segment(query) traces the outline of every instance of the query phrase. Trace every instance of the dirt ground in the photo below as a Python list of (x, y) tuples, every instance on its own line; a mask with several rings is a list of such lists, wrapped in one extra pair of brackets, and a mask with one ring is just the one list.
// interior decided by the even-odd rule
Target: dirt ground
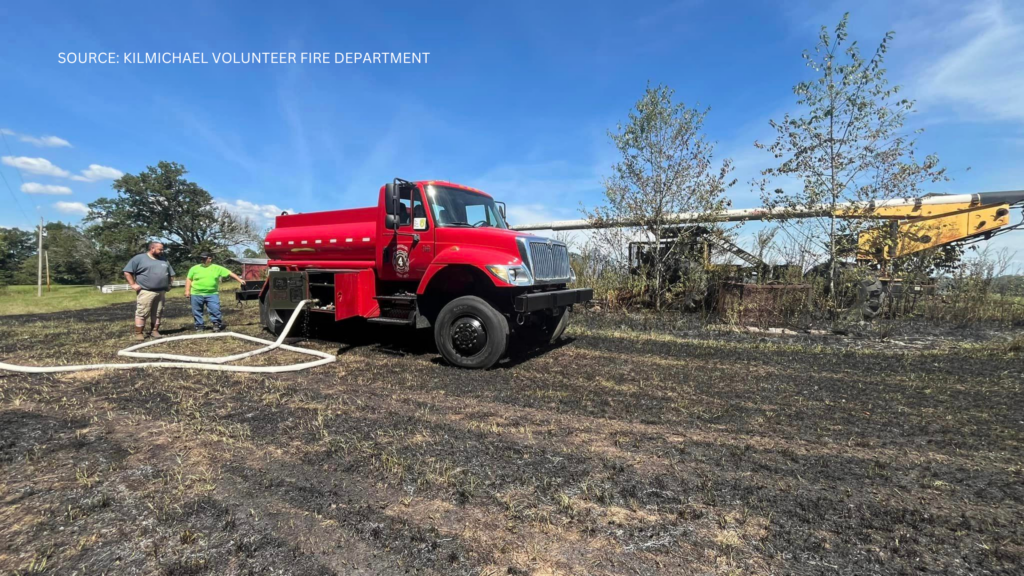
[[(372, 330), (361, 324), (341, 324), (333, 338), (298, 343), (340, 355), (336, 364), (288, 375), (241, 375), (176, 369), (35, 376), (0, 373), (0, 573), (5, 574), (740, 574), (1022, 574), (1024, 548), (1024, 340), (1010, 333), (911, 345), (835, 337), (770, 337), (697, 328), (674, 318), (581, 312), (563, 344), (538, 352), (519, 352), (492, 371), (455, 370), (438, 359), (428, 334)], [(78, 312), (0, 318), (0, 360), (24, 365), (118, 361), (115, 351), (129, 343), (131, 303)], [(231, 328), (259, 336), (255, 309), (226, 307)], [(182, 299), (169, 305), (168, 333), (191, 325)], [(209, 355), (251, 345), (210, 341)], [(274, 353), (251, 362), (283, 363), (289, 354)], [(200, 344), (167, 345), (162, 349), (204, 352)]]

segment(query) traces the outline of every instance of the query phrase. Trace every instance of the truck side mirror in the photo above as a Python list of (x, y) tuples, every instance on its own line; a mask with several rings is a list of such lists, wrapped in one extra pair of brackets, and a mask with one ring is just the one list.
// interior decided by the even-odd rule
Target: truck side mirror
[(506, 210), (506, 206), (504, 202), (496, 202), (499, 212), (503, 220), (507, 223)]
[(397, 229), (399, 225), (398, 217), (393, 214), (387, 214), (385, 217), (385, 228), (390, 229)]
[(397, 185), (393, 183), (389, 183), (385, 185), (384, 197), (385, 209), (387, 215), (394, 215), (398, 212), (397, 207), (399, 200), (399, 189)]

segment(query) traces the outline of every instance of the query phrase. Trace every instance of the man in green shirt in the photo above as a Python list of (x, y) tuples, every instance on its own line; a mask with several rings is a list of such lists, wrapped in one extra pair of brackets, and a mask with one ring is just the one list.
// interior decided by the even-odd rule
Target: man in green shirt
[(190, 299), (196, 331), (204, 330), (204, 306), (209, 314), (214, 331), (221, 331), (224, 327), (220, 310), (219, 289), (220, 279), (229, 277), (243, 284), (242, 278), (225, 268), (212, 263), (212, 255), (204, 253), (200, 255), (202, 263), (194, 266), (188, 271), (185, 288), (185, 296)]

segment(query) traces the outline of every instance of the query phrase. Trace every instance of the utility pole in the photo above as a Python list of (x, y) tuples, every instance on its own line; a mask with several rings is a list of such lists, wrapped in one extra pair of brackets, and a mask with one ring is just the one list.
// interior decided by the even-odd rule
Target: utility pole
[(43, 254), (43, 218), (40, 216), (40, 220), (38, 236), (38, 249), (37, 258), (38, 262), (37, 285), (37, 297), (42, 297), (42, 286)]

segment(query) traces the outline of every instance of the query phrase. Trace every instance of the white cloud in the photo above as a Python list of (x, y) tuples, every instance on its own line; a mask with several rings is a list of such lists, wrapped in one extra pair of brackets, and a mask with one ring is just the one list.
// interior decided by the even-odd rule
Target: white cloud
[(19, 139), (24, 142), (30, 143), (38, 147), (71, 147), (71, 144), (66, 140), (62, 138), (54, 136), (44, 136), (36, 137), (27, 135), (23, 135)]
[(1, 159), (3, 164), (17, 168), (19, 170), (33, 174), (66, 178), (71, 174), (67, 171), (62, 169), (53, 164), (48, 160), (41, 158), (21, 157), (5, 156)]
[(990, 119), (1024, 121), (1024, 15), (1010, 13), (1001, 1), (979, 1), (971, 6), (969, 13), (956, 25), (947, 30), (942, 30), (943, 35), (954, 40), (953, 48), (939, 58), (936, 63), (925, 71), (921, 79), (921, 88), (925, 97), (953, 105)]
[(66, 214), (84, 216), (90, 211), (84, 203), (78, 202), (69, 202), (59, 201), (52, 205), (60, 212)]
[(108, 179), (113, 180), (119, 178), (125, 174), (117, 169), (96, 164), (90, 164), (88, 169), (81, 171), (81, 175), (70, 176), (72, 180), (84, 182), (94, 182)]
[(72, 194), (72, 190), (69, 187), (57, 185), (48, 185), (31, 182), (21, 184), (21, 191), (27, 194), (39, 194), (62, 195), (68, 195)]
[(507, 217), (510, 223), (517, 225), (533, 224), (574, 218), (555, 217), (549, 207), (541, 204), (514, 204), (507, 206)]
[(65, 178), (69, 178), (76, 181), (85, 182), (95, 182), (101, 180), (120, 178), (124, 173), (114, 168), (91, 163), (88, 169), (82, 170), (80, 175), (73, 175), (68, 171), (58, 167), (45, 158), (38, 158), (5, 156), (1, 158), (3, 164), (14, 167), (24, 172), (33, 174)]
[(237, 216), (248, 218), (262, 225), (266, 225), (272, 223), (276, 217), (283, 212), (294, 213), (293, 209), (283, 209), (273, 204), (259, 204), (239, 199), (233, 201), (222, 199), (216, 199), (215, 203), (217, 207), (228, 211)]
[(4, 128), (0, 128), (0, 134), (12, 136), (18, 136), (22, 142), (30, 143), (38, 147), (71, 147), (71, 144), (66, 140), (60, 137), (44, 135), (39, 137), (23, 134), (19, 134), (12, 130)]

